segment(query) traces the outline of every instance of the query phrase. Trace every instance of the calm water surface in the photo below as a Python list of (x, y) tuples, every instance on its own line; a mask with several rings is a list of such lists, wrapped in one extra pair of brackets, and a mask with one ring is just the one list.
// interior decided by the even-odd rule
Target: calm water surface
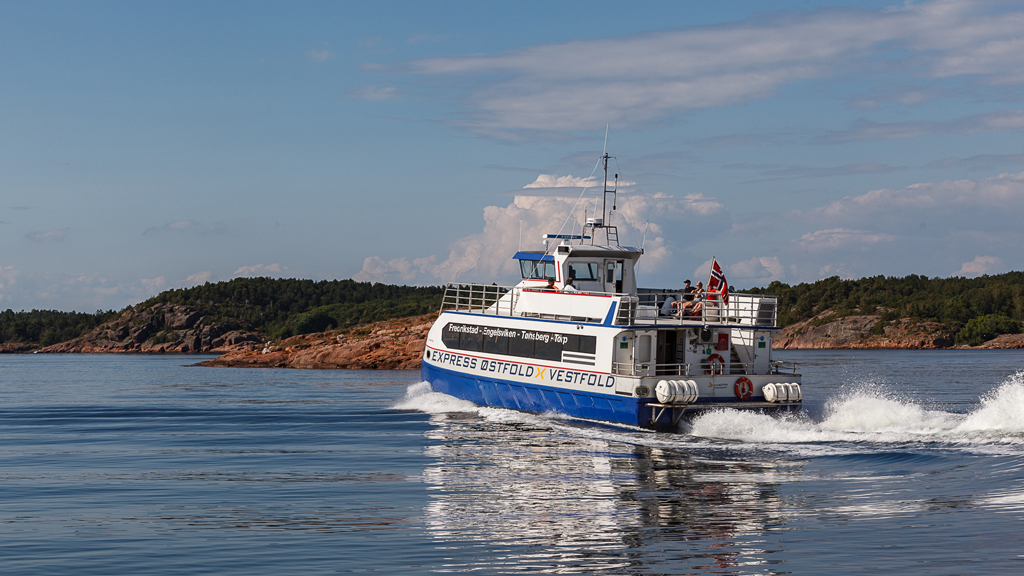
[(225, 574), (436, 573), (725, 574), (1024, 574), (1024, 351), (945, 351), (941, 352), (786, 352), (777, 356), (799, 362), (804, 379), (805, 412), (787, 419), (732, 412), (709, 413), (675, 435), (481, 407), (431, 392), (415, 372), (257, 370), (186, 367), (199, 357), (133, 357), (94, 355), (0, 355), (0, 574)]

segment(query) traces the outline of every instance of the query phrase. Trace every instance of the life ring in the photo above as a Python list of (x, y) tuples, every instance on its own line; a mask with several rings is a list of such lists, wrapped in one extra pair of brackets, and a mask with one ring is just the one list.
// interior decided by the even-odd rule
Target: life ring
[(753, 391), (753, 384), (747, 377), (741, 377), (736, 382), (734, 386), (734, 392), (737, 398), (741, 400), (746, 400), (752, 397)]
[(702, 361), (702, 365), (704, 368), (706, 374), (722, 374), (724, 370), (724, 360), (722, 356), (718, 354), (712, 354)]

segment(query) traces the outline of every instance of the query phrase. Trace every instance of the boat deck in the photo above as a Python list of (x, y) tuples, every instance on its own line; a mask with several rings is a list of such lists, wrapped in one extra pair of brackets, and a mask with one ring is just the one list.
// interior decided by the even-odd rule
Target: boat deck
[(677, 291), (656, 289), (639, 289), (637, 294), (623, 294), (600, 292), (570, 292), (532, 288), (477, 284), (457, 284), (447, 284), (441, 310), (496, 316), (521, 317), (622, 326), (656, 326), (703, 327), (712, 325), (764, 329), (776, 329), (777, 297), (735, 293), (729, 295), (729, 303), (725, 304), (711, 296), (696, 315), (680, 315), (670, 306), (673, 301), (683, 301), (683, 294)]

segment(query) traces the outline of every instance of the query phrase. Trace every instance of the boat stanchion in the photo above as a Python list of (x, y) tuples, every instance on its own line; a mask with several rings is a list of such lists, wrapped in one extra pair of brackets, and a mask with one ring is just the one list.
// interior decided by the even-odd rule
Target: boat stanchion
[(649, 425), (656, 426), (665, 414), (667, 410), (672, 409), (671, 422), (672, 426), (676, 426), (682, 418), (685, 412), (690, 406), (689, 404), (670, 404), (650, 403), (646, 405), (652, 409), (652, 415), (649, 421)]

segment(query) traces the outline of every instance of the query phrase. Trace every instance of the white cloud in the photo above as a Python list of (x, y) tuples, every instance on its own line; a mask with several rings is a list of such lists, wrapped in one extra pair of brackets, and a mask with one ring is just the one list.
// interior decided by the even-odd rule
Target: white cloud
[(143, 278), (138, 281), (144, 288), (148, 292), (155, 295), (163, 291), (169, 287), (164, 276), (160, 276), (150, 279)]
[(685, 208), (704, 216), (710, 215), (719, 212), (723, 209), (723, 205), (714, 199), (704, 197), (702, 193), (685, 195), (683, 199), (683, 204)]
[(1018, 249), (1024, 242), (1020, 222), (1024, 220), (1024, 172), (970, 180), (953, 180), (919, 183), (896, 189), (878, 189), (787, 214), (765, 214), (753, 222), (734, 227), (729, 235), (717, 239), (731, 244), (730, 255), (738, 255), (737, 261), (755, 266), (748, 258), (747, 246), (771, 246), (780, 266), (767, 268), (773, 273), (760, 275), (745, 268), (731, 273), (764, 279), (750, 283), (762, 284), (776, 278), (790, 282), (811, 281), (833, 275), (850, 278), (878, 274), (902, 276), (908, 274), (945, 275), (956, 269), (955, 275), (968, 276), (1024, 268), (1024, 254)]
[[(387, 259), (376, 256), (366, 258), (360, 271), (352, 277), (356, 280), (390, 283), (439, 284), (454, 281), (512, 283), (519, 278), (518, 264), (511, 258), (520, 246), (520, 224), (522, 228), (522, 249), (543, 249), (541, 238), (544, 233), (579, 233), (585, 214), (595, 215), (594, 198), (578, 205), (575, 197), (517, 195), (508, 206), (486, 206), (482, 231), (454, 241), (446, 258), (431, 256), (414, 259), (403, 258)], [(677, 280), (678, 273), (670, 268), (680, 246), (689, 246), (728, 226), (728, 213), (717, 200), (696, 194), (679, 198), (660, 193), (620, 195), (618, 211), (613, 213), (610, 223), (618, 226), (620, 242), (638, 247), (642, 242), (645, 252), (637, 269), (644, 275), (641, 281)], [(648, 220), (650, 224), (643, 239)]]
[(0, 306), (17, 310), (28, 309), (48, 309), (75, 310), (89, 312), (99, 309), (110, 309), (119, 310), (130, 304), (137, 303), (155, 295), (167, 287), (165, 279), (161, 277), (151, 279), (111, 278), (102, 274), (44, 273), (23, 272), (12, 266), (0, 267)]
[[(367, 66), (372, 69), (429, 76), (462, 76), (480, 79), (464, 100), (471, 109), (465, 125), (472, 130), (507, 137), (514, 131), (559, 132), (593, 128), (608, 122), (617, 126), (644, 124), (682, 111), (732, 105), (773, 95), (781, 86), (812, 78), (821, 78), (864, 68), (912, 69), (923, 78), (972, 77), (985, 84), (1024, 84), (1024, 12), (1016, 5), (957, 0), (938, 0), (885, 10), (827, 9), (801, 15), (786, 13), (723, 25), (703, 26), (617, 38), (607, 38), (542, 45), (493, 55), (413, 60), (399, 67)], [(891, 99), (910, 105), (930, 98), (926, 90), (903, 86)], [(893, 137), (893, 132), (883, 130), (880, 137)]]
[(397, 88), (393, 86), (379, 86), (376, 84), (372, 84), (351, 89), (348, 93), (349, 97), (357, 98), (369, 101), (377, 101), (393, 99), (398, 96)]
[(54, 229), (56, 230), (30, 232), (25, 235), (25, 238), (31, 241), (39, 243), (47, 243), (60, 242), (66, 239), (65, 230), (67, 229)]
[(190, 287), (217, 281), (217, 280), (211, 271), (202, 271), (189, 275), (183, 280), (179, 281), (178, 285), (185, 287)]
[(445, 39), (447, 37), (443, 35), (433, 34), (417, 33), (411, 35), (406, 42), (411, 45), (426, 42), (437, 42)]
[(158, 227), (150, 227), (143, 232), (143, 235), (150, 236), (163, 232), (178, 233), (193, 230), (198, 230), (202, 227), (199, 223), (191, 220), (181, 220), (170, 222)]
[(893, 232), (909, 233), (921, 223), (946, 230), (985, 230), (1018, 228), (1019, 218), (1024, 217), (1024, 172), (1014, 174), (1003, 174), (978, 180), (961, 180), (914, 184), (898, 190), (882, 189), (870, 191), (859, 196), (847, 197), (811, 211), (807, 215), (816, 221), (851, 227), (877, 229), (880, 225)]
[(996, 112), (974, 115), (941, 122), (927, 121), (894, 122), (890, 123), (870, 121), (863, 119), (856, 120), (847, 130), (835, 131), (819, 138), (819, 142), (831, 144), (851, 142), (861, 140), (893, 140), (941, 134), (970, 134), (1009, 130), (1024, 131), (1024, 110), (1002, 110)]
[[(728, 201), (699, 194), (672, 196), (662, 193), (626, 195), (613, 217), (623, 244), (640, 245), (647, 221), (651, 222), (638, 269), (644, 286), (678, 285), (686, 276), (705, 281), (712, 256), (717, 256), (733, 286), (763, 286), (775, 280), (797, 283), (835, 275), (846, 278), (874, 275), (945, 275), (959, 268), (957, 275), (975, 275), (1024, 268), (1024, 234), (1019, 223), (1024, 220), (1024, 172), (978, 179), (918, 183), (898, 189), (878, 189), (785, 214), (763, 214), (749, 221), (734, 222)], [(519, 195), (509, 205), (485, 207), (482, 231), (455, 241), (446, 255), (397, 258), (368, 257), (354, 279), (403, 284), (438, 284), (452, 281), (512, 283), (519, 277), (512, 256), (520, 244), (520, 220), (524, 249), (541, 249), (541, 234), (571, 231), (572, 223), (559, 230), (576, 201), (574, 197)], [(575, 230), (579, 232), (584, 206), (575, 206)], [(594, 215), (594, 199), (588, 199), (587, 214)]]
[(820, 230), (802, 235), (798, 243), (802, 248), (812, 251), (820, 251), (841, 248), (848, 249), (860, 246), (891, 242), (897, 238), (893, 235), (884, 233), (876, 233), (860, 230), (854, 230), (842, 228), (833, 228), (835, 229)]
[(768, 257), (762, 256), (739, 262), (725, 267), (724, 271), (731, 285), (735, 286), (764, 285), (776, 280), (783, 280), (786, 276), (785, 268), (778, 257)]
[(185, 235), (189, 234), (202, 235), (219, 235), (227, 233), (228, 229), (221, 223), (215, 223), (213, 228), (210, 228), (200, 222), (191, 220), (177, 220), (162, 225), (148, 228), (143, 232), (143, 236), (178, 235)]
[(972, 261), (963, 263), (960, 269), (952, 274), (953, 276), (968, 277), (975, 277), (980, 275), (997, 273), (1005, 269), (1001, 259), (993, 256), (976, 256)]
[[(593, 187), (603, 183), (594, 176), (588, 177), (573, 177), (572, 175), (560, 176), (556, 174), (540, 174), (535, 181), (523, 187), (524, 189), (541, 188), (568, 188), (573, 187), (578, 188)], [(635, 182), (627, 181), (618, 181), (616, 186), (623, 187), (635, 186)]]
[(389, 284), (434, 283), (438, 280), (436, 276), (436, 256), (421, 258), (410, 261), (406, 258), (398, 258), (387, 261), (375, 256), (365, 258), (361, 271), (353, 276), (353, 280), (377, 282)]
[(330, 60), (334, 58), (334, 54), (330, 51), (326, 50), (311, 50), (306, 53), (306, 58), (314, 62), (324, 62)]
[(591, 187), (597, 185), (597, 179), (594, 177), (578, 178), (570, 175), (560, 177), (555, 174), (540, 174), (535, 181), (523, 187), (524, 189), (537, 188), (556, 188), (579, 187)]
[(0, 303), (12, 301), (11, 295), (15, 290), (18, 279), (21, 273), (12, 266), (0, 266)]
[(266, 265), (261, 263), (251, 266), (244, 266), (239, 268), (232, 273), (232, 277), (260, 277), (281, 274), (286, 268), (283, 269), (281, 265), (277, 263)]

